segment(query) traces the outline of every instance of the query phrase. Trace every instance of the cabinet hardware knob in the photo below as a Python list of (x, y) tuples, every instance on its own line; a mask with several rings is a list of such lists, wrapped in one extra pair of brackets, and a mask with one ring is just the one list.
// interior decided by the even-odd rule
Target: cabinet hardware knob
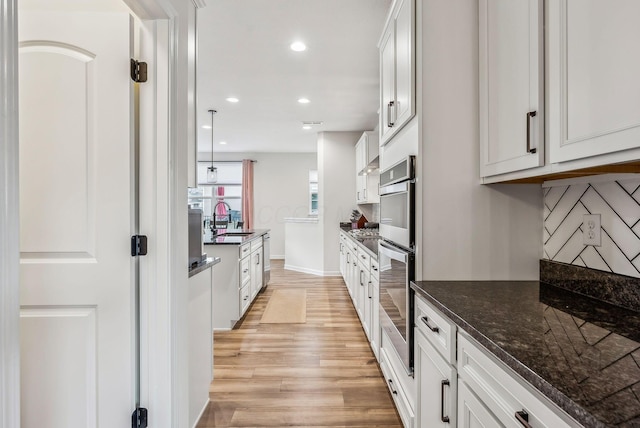
[(441, 421), (445, 423), (449, 423), (450, 422), (450, 418), (449, 417), (444, 415), (444, 411), (445, 411), (444, 407), (445, 395), (445, 386), (449, 386), (451, 381), (447, 380), (442, 380), (441, 383)]
[(424, 316), (420, 318), (426, 326), (433, 332), (438, 333), (439, 331), (439, 327), (436, 326), (436, 327), (430, 325), (426, 316)]
[(527, 113), (527, 121), (526, 132), (527, 134), (526, 139), (527, 149), (527, 153), (535, 154), (538, 150), (535, 148), (531, 148), (531, 143), (530, 139), (531, 131), (530, 133), (531, 118), (536, 116), (537, 112), (536, 111), (532, 111)]
[(532, 427), (528, 422), (529, 417), (528, 413), (524, 410), (520, 410), (522, 411), (517, 411), (515, 412), (515, 416), (516, 420), (526, 428), (532, 428)]

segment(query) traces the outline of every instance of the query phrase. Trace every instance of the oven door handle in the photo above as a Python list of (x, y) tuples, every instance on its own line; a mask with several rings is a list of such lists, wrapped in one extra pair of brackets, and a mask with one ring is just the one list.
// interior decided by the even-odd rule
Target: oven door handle
[(388, 244), (381, 240), (377, 243), (379, 243), (379, 252), (395, 260), (400, 261), (407, 264), (408, 258), (408, 253), (404, 251), (394, 247)]

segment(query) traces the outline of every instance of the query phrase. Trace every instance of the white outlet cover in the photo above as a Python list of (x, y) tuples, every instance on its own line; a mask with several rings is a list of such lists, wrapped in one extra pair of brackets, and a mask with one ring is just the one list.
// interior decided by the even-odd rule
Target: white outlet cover
[(583, 245), (601, 246), (601, 214), (584, 214), (583, 217), (583, 223), (582, 227), (583, 237)]

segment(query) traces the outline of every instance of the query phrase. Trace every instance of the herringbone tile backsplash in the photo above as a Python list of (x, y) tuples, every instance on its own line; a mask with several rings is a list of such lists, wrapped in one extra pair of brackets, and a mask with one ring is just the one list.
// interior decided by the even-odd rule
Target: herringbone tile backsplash
[[(640, 278), (640, 176), (612, 181), (577, 184), (544, 188), (544, 226), (543, 231), (544, 257), (551, 260)], [(601, 246), (584, 246), (582, 230), (584, 214), (601, 214), (602, 233)]]

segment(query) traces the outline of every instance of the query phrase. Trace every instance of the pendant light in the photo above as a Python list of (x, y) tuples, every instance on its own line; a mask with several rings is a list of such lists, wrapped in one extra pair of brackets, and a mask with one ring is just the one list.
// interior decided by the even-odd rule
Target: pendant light
[(213, 151), (214, 149), (213, 125), (213, 118), (217, 111), (213, 109), (207, 110), (211, 115), (211, 166), (207, 168), (207, 183), (217, 183), (217, 169), (214, 165)]

